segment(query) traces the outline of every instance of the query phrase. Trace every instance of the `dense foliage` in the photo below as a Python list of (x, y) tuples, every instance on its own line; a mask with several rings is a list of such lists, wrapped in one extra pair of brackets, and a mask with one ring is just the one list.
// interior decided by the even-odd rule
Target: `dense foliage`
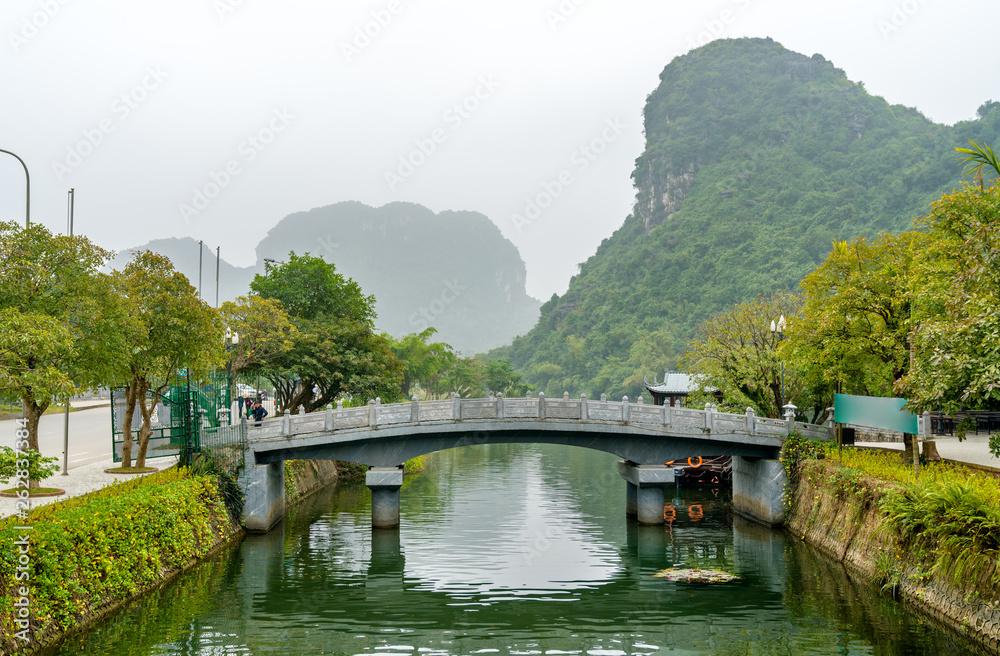
[(531, 383), (554, 395), (563, 391), (635, 395), (642, 390), (642, 378), (673, 367), (698, 323), (736, 303), (793, 287), (824, 260), (834, 241), (903, 231), (936, 198), (958, 184), (963, 171), (953, 149), (970, 139), (995, 142), (1000, 135), (998, 103), (984, 103), (978, 119), (951, 126), (936, 125), (916, 111), (871, 95), (823, 57), (798, 55), (767, 39), (718, 40), (674, 60), (663, 70), (659, 87), (649, 96), (645, 109), (646, 148), (635, 164), (637, 200), (633, 213), (581, 268), (565, 294), (544, 304), (538, 326), (494, 355), (507, 356)]

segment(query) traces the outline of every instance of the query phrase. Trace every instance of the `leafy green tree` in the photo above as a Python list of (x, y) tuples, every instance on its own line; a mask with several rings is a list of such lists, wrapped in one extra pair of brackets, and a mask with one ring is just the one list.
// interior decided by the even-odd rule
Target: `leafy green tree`
[(929, 242), (914, 265), (914, 295), (919, 302), (914, 306), (915, 348), (914, 366), (896, 387), (909, 401), (909, 405), (914, 411), (935, 410), (950, 412), (964, 408), (1000, 408), (1000, 285), (1000, 204), (1000, 181), (982, 189), (970, 183), (952, 193), (943, 195), (919, 224), (928, 232)]
[(721, 391), (727, 405), (739, 409), (749, 405), (761, 416), (776, 418), (781, 417), (783, 404), (795, 403), (801, 395), (802, 387), (790, 368), (785, 368), (778, 352), (780, 338), (778, 333), (770, 329), (771, 322), (780, 317), (795, 317), (801, 301), (787, 292), (766, 297), (760, 296), (719, 314), (701, 325), (699, 338), (688, 343), (688, 352), (681, 357), (680, 366), (688, 372), (699, 375), (702, 388), (714, 388)]
[(238, 342), (227, 353), (227, 370), (232, 381), (244, 370), (259, 369), (271, 360), (289, 352), (293, 347), (298, 331), (292, 323), (279, 300), (256, 295), (238, 297), (235, 301), (223, 303), (221, 310), (226, 327), (238, 335)]
[(873, 396), (893, 396), (893, 384), (902, 377), (908, 367), (910, 336), (909, 322), (912, 304), (911, 276), (913, 258), (926, 242), (924, 233), (913, 231), (898, 235), (884, 234), (873, 240), (860, 237), (850, 241), (838, 241), (822, 264), (800, 282), (804, 304), (800, 314), (789, 321), (788, 339), (782, 346), (782, 354), (790, 360), (803, 380), (813, 405), (822, 409), (832, 405), (834, 391)]
[(168, 258), (148, 251), (141, 251), (119, 272), (115, 272), (115, 282), (129, 310), (128, 334), (130, 354), (123, 373), (127, 378), (122, 461), (122, 468), (132, 467), (133, 434), (131, 428), (135, 410), (139, 410), (142, 420), (136, 441), (138, 448), (135, 463), (136, 468), (144, 468), (148, 443), (152, 433), (152, 414), (167, 388), (180, 371), (185, 369), (196, 375), (222, 362), (224, 357), (222, 319), (220, 313), (200, 299), (196, 290), (184, 275), (176, 271)]
[(38, 451), (38, 420), (55, 398), (66, 397), (81, 389), (92, 389), (113, 382), (125, 352), (123, 308), (107, 276), (97, 272), (111, 257), (111, 253), (96, 246), (85, 238), (54, 235), (39, 223), (23, 228), (13, 223), (0, 223), (0, 389), (4, 394), (21, 398), (27, 423), (29, 448)]
[(267, 357), (262, 364), (262, 370), (275, 387), (281, 408), (293, 409), (302, 406), (308, 411), (320, 408), (344, 395), (365, 399), (380, 398), (387, 403), (401, 398), (400, 383), (404, 366), (393, 354), (388, 339), (374, 332), (374, 297), (365, 295), (356, 282), (337, 273), (334, 265), (316, 257), (291, 253), (287, 262), (270, 267), (265, 275), (257, 275), (251, 283), (251, 291), (258, 296), (279, 301), (297, 330), (290, 350)]
[(436, 394), (436, 388), (440, 382), (441, 375), (455, 365), (458, 359), (450, 345), (442, 342), (427, 342), (437, 331), (434, 327), (429, 327), (421, 332), (408, 334), (399, 340), (391, 340), (392, 350), (397, 359), (406, 364), (402, 379), (401, 392), (404, 397), (410, 397), (412, 388), (417, 384), (426, 391)]
[(484, 383), (488, 391), (496, 393), (501, 393), (509, 397), (523, 396), (531, 387), (524, 382), (520, 374), (513, 369), (509, 360), (492, 360), (485, 363), (484, 368), (485, 379)]

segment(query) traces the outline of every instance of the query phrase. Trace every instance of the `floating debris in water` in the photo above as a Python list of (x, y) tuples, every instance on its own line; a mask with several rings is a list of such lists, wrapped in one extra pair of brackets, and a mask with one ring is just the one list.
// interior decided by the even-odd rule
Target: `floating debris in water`
[(739, 576), (719, 570), (707, 569), (689, 569), (672, 567), (667, 569), (661, 570), (652, 576), (680, 582), (713, 584), (730, 582), (739, 579)]

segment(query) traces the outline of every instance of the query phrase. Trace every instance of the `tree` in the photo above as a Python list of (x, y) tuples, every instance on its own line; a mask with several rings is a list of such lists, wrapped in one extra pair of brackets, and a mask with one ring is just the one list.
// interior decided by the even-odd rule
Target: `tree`
[(111, 257), (111, 253), (96, 246), (85, 238), (54, 235), (39, 223), (24, 228), (12, 223), (0, 223), (0, 389), (21, 398), (27, 422), (29, 449), (38, 451), (38, 420), (54, 399), (69, 396), (80, 389), (91, 389), (113, 382), (125, 352), (123, 325), (124, 309), (108, 277), (98, 271)]
[(909, 400), (909, 407), (915, 411), (936, 410), (951, 412), (964, 408), (1000, 408), (1000, 315), (996, 312), (1000, 304), (1000, 194), (1000, 182), (994, 181), (988, 188), (968, 183), (957, 191), (943, 196), (933, 204), (931, 212), (918, 223), (928, 234), (928, 244), (915, 264), (914, 279), (915, 297), (920, 301), (914, 306), (915, 346), (914, 367), (898, 383), (897, 390)]
[(251, 283), (251, 291), (259, 297), (279, 300), (297, 331), (290, 350), (266, 358), (262, 365), (265, 375), (274, 384), (281, 407), (290, 409), (304, 406), (308, 412), (317, 409), (344, 395), (369, 399), (378, 397), (387, 402), (399, 399), (403, 365), (393, 354), (386, 338), (373, 332), (374, 297), (365, 295), (356, 282), (336, 272), (335, 264), (307, 255), (299, 256), (292, 252), (287, 263), (270, 267), (265, 275), (257, 275)]
[(401, 391), (404, 397), (410, 397), (412, 387), (417, 384), (427, 392), (436, 396), (441, 374), (453, 366), (458, 358), (450, 345), (442, 342), (427, 343), (429, 339), (438, 331), (434, 328), (430, 327), (419, 333), (411, 333), (398, 340), (391, 340), (391, 348), (396, 358), (405, 364), (402, 380)]
[(115, 272), (115, 281), (129, 311), (129, 329), (130, 354), (124, 371), (127, 379), (122, 462), (122, 468), (130, 468), (133, 437), (131, 428), (134, 412), (138, 407), (142, 421), (137, 441), (138, 447), (135, 466), (140, 469), (145, 466), (146, 451), (151, 433), (152, 413), (162, 398), (163, 393), (182, 369), (196, 375), (223, 361), (222, 322), (220, 313), (199, 298), (197, 292), (184, 275), (176, 271), (167, 257), (147, 251), (137, 253), (121, 272)]
[(244, 369), (258, 369), (268, 362), (289, 352), (293, 347), (298, 331), (292, 323), (279, 300), (256, 295), (238, 297), (235, 301), (223, 303), (221, 311), (224, 322), (229, 329), (239, 335), (239, 341), (227, 355), (227, 370), (230, 377), (230, 384)]
[[(975, 178), (978, 183), (980, 190), (984, 190), (984, 184), (982, 170), (986, 166), (993, 169), (995, 175), (1000, 176), (1000, 161), (996, 155), (990, 147), (984, 143), (980, 144), (970, 139), (971, 148), (956, 148), (956, 151), (967, 155), (961, 159), (967, 161), (966, 172), (975, 171)], [(982, 106), (979, 110), (983, 110)]]
[(688, 350), (681, 357), (680, 366), (692, 374), (698, 374), (702, 388), (714, 388), (721, 391), (727, 404), (738, 408), (750, 405), (759, 415), (775, 418), (781, 417), (783, 403), (794, 403), (800, 395), (802, 388), (791, 370), (785, 371), (778, 353), (779, 335), (770, 330), (770, 322), (779, 316), (792, 317), (797, 313), (800, 302), (793, 294), (777, 293), (769, 297), (758, 297), (718, 314), (701, 325), (699, 338), (688, 343)]
[(909, 322), (912, 303), (911, 274), (914, 255), (927, 240), (921, 232), (911, 231), (899, 235), (883, 234), (873, 241), (860, 237), (851, 241), (834, 242), (832, 251), (818, 268), (806, 276), (800, 284), (804, 303), (800, 314), (789, 321), (788, 341), (782, 345), (782, 353), (796, 368), (814, 405), (823, 409), (833, 404), (833, 392), (878, 396), (892, 396), (894, 383), (902, 377), (908, 367), (910, 336)]
[(524, 382), (520, 374), (514, 371), (509, 360), (492, 360), (485, 363), (485, 384), (488, 390), (497, 393), (501, 393), (508, 397), (523, 396), (530, 388), (528, 384)]

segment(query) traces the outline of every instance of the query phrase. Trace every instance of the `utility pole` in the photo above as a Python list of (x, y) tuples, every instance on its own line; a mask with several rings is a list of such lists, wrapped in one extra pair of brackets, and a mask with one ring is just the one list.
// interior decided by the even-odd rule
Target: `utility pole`
[[(67, 395), (64, 411), (64, 451), (63, 466), (61, 475), (68, 476), (68, 459), (69, 437), (69, 423), (70, 399)], [(73, 229), (75, 198), (75, 189), (71, 188), (68, 193), (68, 222), (67, 231), (70, 238), (73, 238)]]

